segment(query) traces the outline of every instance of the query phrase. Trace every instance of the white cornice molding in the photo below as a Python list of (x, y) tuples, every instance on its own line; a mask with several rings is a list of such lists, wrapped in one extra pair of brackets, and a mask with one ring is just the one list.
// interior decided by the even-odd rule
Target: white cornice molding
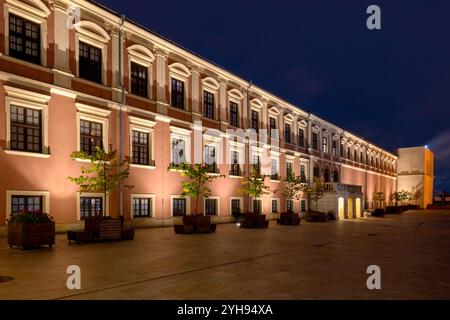
[(9, 98), (14, 98), (32, 102), (40, 104), (47, 104), (51, 97), (50, 95), (47, 95), (14, 87), (8, 85), (4, 85), (4, 88), (6, 93)]
[(75, 103), (76, 107), (79, 112), (92, 115), (103, 117), (107, 117), (111, 114), (111, 110), (107, 110), (100, 108), (81, 103)]

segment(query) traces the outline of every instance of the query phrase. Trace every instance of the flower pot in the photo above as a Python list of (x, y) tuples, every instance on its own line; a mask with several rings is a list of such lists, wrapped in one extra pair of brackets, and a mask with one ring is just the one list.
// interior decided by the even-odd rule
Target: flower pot
[(55, 222), (48, 222), (46, 223), (33, 224), (29, 223), (8, 223), (8, 243), (10, 247), (17, 246), (21, 247), (22, 249), (47, 245), (51, 248), (55, 243)]

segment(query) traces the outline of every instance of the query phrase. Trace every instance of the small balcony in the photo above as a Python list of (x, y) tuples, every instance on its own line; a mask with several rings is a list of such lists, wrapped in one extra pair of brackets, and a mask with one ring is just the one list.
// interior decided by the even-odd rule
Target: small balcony
[(324, 183), (324, 191), (327, 192), (331, 192), (336, 191), (336, 183), (334, 183), (326, 182), (328, 183)]
[(250, 167), (250, 172), (255, 174), (257, 175), (261, 175), (261, 165), (259, 164), (251, 164)]
[(231, 167), (231, 169), (229, 173), (230, 176), (234, 176), (241, 177), (242, 175), (242, 170), (240, 165), (238, 164), (232, 164)]

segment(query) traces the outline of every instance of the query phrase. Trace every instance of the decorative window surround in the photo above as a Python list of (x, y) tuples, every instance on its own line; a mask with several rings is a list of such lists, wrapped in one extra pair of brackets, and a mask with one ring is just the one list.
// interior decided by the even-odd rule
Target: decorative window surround
[[(49, 150), (48, 119), (49, 121), (48, 103), (51, 97), (50, 96), (21, 89), (5, 85), (4, 88), (7, 95), (5, 99), (6, 123), (6, 150), (3, 151), (8, 154), (44, 158), (50, 158)], [(11, 126), (10, 122), (11, 118), (11, 105), (39, 110), (41, 111), (42, 123), (41, 122), (42, 130), (42, 153), (36, 153), (17, 151), (10, 150), (11, 138)]]
[(131, 63), (133, 62), (147, 68), (147, 72), (148, 76), (147, 82), (148, 98), (153, 100), (153, 93), (152, 95), (151, 85), (153, 82), (153, 77), (152, 66), (155, 59), (154, 54), (150, 50), (145, 47), (141, 45), (133, 45), (127, 48), (128, 54), (128, 61), (129, 83), (128, 90), (131, 94)]
[(229, 204), (229, 213), (231, 217), (232, 215), (232, 201), (235, 200), (239, 200), (239, 205), (241, 214), (243, 211), (243, 197), (230, 197)]
[(180, 195), (171, 195), (170, 198), (170, 217), (173, 218), (173, 200), (178, 198), (187, 200), (186, 201), (186, 215), (191, 215), (191, 210), (190, 197), (183, 197)]
[[(218, 82), (214, 79), (211, 77), (207, 77), (201, 80), (202, 86), (202, 92), (201, 90), (202, 98), (203, 101), (203, 92), (206, 91), (213, 94), (214, 98), (214, 104), (213, 109), (214, 109), (213, 113), (214, 117), (215, 118), (211, 120), (218, 120), (219, 118), (219, 114), (220, 114), (218, 106), (219, 96), (219, 90), (220, 86)], [(202, 111), (202, 116), (205, 116), (204, 111), (204, 100), (203, 102)]]
[[(216, 200), (217, 202), (217, 208), (216, 206), (217, 211), (216, 215), (218, 216), (222, 215), (220, 213), (220, 197), (218, 196), (211, 196), (207, 197), (204, 197), (203, 201), (204, 215), (206, 215), (206, 201), (207, 199)], [(198, 211), (198, 208), (197, 209)]]
[(50, 215), (51, 214), (50, 205), (50, 192), (48, 191), (25, 191), (11, 190), (7, 190), (6, 193), (6, 210), (5, 210), (7, 220), (11, 215), (11, 202), (12, 196), (42, 196), (43, 198), (43, 212), (48, 214)]
[[(136, 117), (132, 116), (129, 116), (130, 126), (130, 157), (131, 158), (133, 154), (133, 138), (132, 131), (138, 131), (150, 134), (149, 135), (149, 144), (150, 142), (148, 159), (151, 161), (154, 160), (154, 135), (153, 133), (156, 122), (149, 120)], [(151, 170), (157, 167), (150, 165), (142, 165), (130, 163), (130, 168), (138, 168), (149, 169)]]
[(109, 152), (109, 117), (112, 111), (94, 107), (79, 103), (76, 103), (77, 113), (77, 124), (76, 122), (77, 128), (77, 151), (81, 151), (80, 140), (80, 121), (84, 120), (96, 122), (102, 124), (102, 141), (105, 152)]
[[(189, 85), (188, 87), (189, 82), (190, 81), (188, 81), (191, 76), (191, 72), (187, 67), (180, 63), (176, 62), (168, 66), (169, 70), (169, 96), (171, 100), (172, 98), (172, 91), (171, 78), (174, 78), (184, 83), (184, 109), (187, 110), (188, 106), (188, 99)], [(172, 105), (171, 101), (170, 101), (169, 105)]]
[[(130, 217), (131, 221), (132, 219), (153, 218), (155, 217), (155, 195), (153, 194), (131, 194), (130, 209)], [(134, 217), (133, 214), (133, 199), (151, 199), (151, 208), (150, 217)]]
[(91, 197), (102, 198), (102, 202), (103, 216), (110, 216), (109, 211), (109, 196), (106, 197), (106, 202), (104, 194), (100, 193), (85, 193), (77, 192), (77, 221), (81, 221), (80, 204), (80, 199), (83, 197)]
[(173, 158), (172, 141), (173, 139), (177, 139), (184, 140), (185, 142), (185, 148), (187, 164), (192, 162), (191, 155), (191, 130), (181, 128), (173, 126), (170, 126), (171, 135), (170, 142), (170, 148), (171, 152), (170, 156), (171, 162)]
[(277, 211), (275, 212), (279, 213), (281, 212), (280, 209), (281, 211), (280, 204), (280, 198), (271, 198), (270, 201), (271, 205), (271, 209), (270, 207), (272, 213), (273, 213), (272, 210), (272, 202), (275, 201), (276, 201)]
[[(33, 6), (22, 1), (14, 0), (6, 0), (4, 9), (5, 29), (5, 54), (9, 56), (9, 14), (11, 13), (31, 21), (40, 25), (41, 53), (41, 66), (47, 66), (47, 53), (48, 49), (47, 38), (48, 29), (47, 24), (47, 19), (51, 12), (43, 2), (39, 0), (29, 0), (29, 3), (33, 3)], [(22, 64), (33, 65), (32, 63), (24, 61), (18, 59)]]
[(79, 53), (80, 41), (101, 49), (102, 53), (102, 79), (101, 84), (106, 85), (107, 75), (107, 64), (108, 60), (107, 51), (107, 45), (111, 38), (105, 30), (98, 25), (92, 22), (88, 21), (80, 21), (75, 28), (76, 32), (75, 39), (75, 48), (76, 70), (76, 76), (79, 77), (79, 59), (80, 61)]

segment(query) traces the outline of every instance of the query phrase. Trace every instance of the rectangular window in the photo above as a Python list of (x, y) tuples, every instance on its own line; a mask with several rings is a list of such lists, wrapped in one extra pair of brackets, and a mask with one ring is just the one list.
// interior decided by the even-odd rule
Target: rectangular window
[(286, 174), (287, 176), (291, 176), (293, 173), (293, 163), (291, 162), (286, 162)]
[(288, 199), (287, 201), (286, 199), (286, 210), (288, 213), (292, 213), (294, 209), (293, 200)]
[(241, 176), (241, 170), (239, 162), (239, 152), (235, 151), (231, 151), (231, 166), (230, 175), (235, 176)]
[(205, 214), (208, 215), (217, 215), (218, 213), (218, 200), (216, 199), (205, 199)]
[(277, 181), (279, 180), (278, 167), (278, 160), (276, 159), (271, 159), (271, 180)]
[(89, 217), (95, 217), (102, 216), (103, 212), (103, 199), (100, 197), (80, 197), (80, 216), (81, 220), (82, 220)]
[(172, 78), (171, 81), (171, 106), (176, 108), (183, 109), (185, 108), (185, 86), (184, 82), (174, 78)]
[(316, 133), (312, 133), (312, 146), (314, 150), (318, 150), (318, 134)]
[(255, 132), (259, 132), (259, 113), (257, 111), (253, 110), (251, 112), (251, 128), (255, 130), (257, 131)]
[(333, 156), (337, 156), (337, 142), (333, 140), (332, 145), (332, 152)]
[(354, 161), (356, 161), (357, 163), (358, 159), (358, 154), (357, 150), (354, 150)]
[(204, 115), (205, 117), (210, 119), (214, 119), (214, 94), (207, 91), (204, 91)]
[(79, 76), (84, 79), (98, 83), (102, 84), (102, 51), (101, 49), (79, 41)]
[(232, 199), (231, 201), (231, 205), (232, 215), (235, 216), (239, 216), (241, 213), (241, 208), (240, 199)]
[(364, 163), (364, 156), (362, 151), (360, 154), (360, 162), (363, 163)]
[(345, 144), (341, 143), (340, 151), (340, 155), (343, 159), (344, 157), (344, 152), (345, 148), (344, 150), (344, 145)]
[(313, 172), (315, 178), (320, 178), (320, 172), (318, 167), (314, 167)]
[(39, 110), (21, 107), (11, 105), (11, 111), (10, 120), (11, 140), (10, 145), (12, 150), (28, 152), (41, 153), (42, 151), (42, 120), (41, 111)]
[(347, 149), (347, 156), (348, 160), (351, 160), (351, 156), (352, 156), (351, 152), (351, 148), (349, 146)]
[(133, 62), (131, 62), (131, 92), (132, 94), (146, 98), (148, 97), (148, 68)]
[(306, 181), (306, 167), (305, 165), (301, 165), (301, 179), (304, 181)]
[(235, 127), (239, 127), (239, 119), (238, 104), (234, 102), (230, 102), (230, 125)]
[(285, 142), (287, 143), (291, 143), (291, 125), (289, 124), (285, 124)]
[(271, 205), (272, 209), (272, 213), (278, 213), (278, 201), (276, 200), (272, 200), (271, 204), (272, 206)]
[(187, 163), (186, 154), (186, 141), (182, 139), (179, 139), (175, 138), (173, 139), (172, 140), (172, 163), (176, 165), (180, 165), (182, 163)]
[(300, 147), (304, 147), (305, 145), (304, 129), (299, 129), (298, 136), (298, 143)]
[(103, 138), (102, 125), (103, 124), (85, 120), (80, 120), (80, 150), (92, 156), (95, 152), (97, 147), (103, 148), (103, 144), (102, 142)]
[(132, 133), (132, 163), (140, 165), (150, 165), (149, 152), (149, 133), (133, 130)]
[(272, 131), (276, 130), (276, 119), (272, 117), (270, 117), (269, 122), (269, 131), (270, 129), (269, 133), (270, 137), (274, 138), (275, 136), (274, 137), (274, 132)]
[(324, 137), (323, 140), (323, 153), (327, 153), (329, 152), (328, 147), (328, 138)]
[(151, 217), (152, 215), (152, 198), (133, 198), (132, 201), (133, 217), (137, 218), (142, 217)]
[(301, 200), (301, 210), (302, 212), (306, 212), (306, 200)]
[(205, 145), (205, 155), (204, 153), (205, 160), (205, 164), (209, 166), (209, 172), (212, 173), (218, 173), (219, 171), (218, 166), (217, 168), (216, 153), (216, 147), (209, 145)]
[(33, 212), (43, 213), (43, 197), (41, 196), (22, 196), (18, 195), (16, 196), (11, 196), (11, 214), (14, 215), (24, 212), (24, 211)]
[(173, 199), (173, 215), (174, 217), (181, 216), (185, 216), (187, 212), (186, 209), (186, 199), (184, 198), (175, 198), (177, 199)]
[(41, 50), (40, 29), (40, 25), (27, 20), (15, 15), (11, 14), (9, 16), (9, 55), (16, 58), (37, 64), (41, 64)]

